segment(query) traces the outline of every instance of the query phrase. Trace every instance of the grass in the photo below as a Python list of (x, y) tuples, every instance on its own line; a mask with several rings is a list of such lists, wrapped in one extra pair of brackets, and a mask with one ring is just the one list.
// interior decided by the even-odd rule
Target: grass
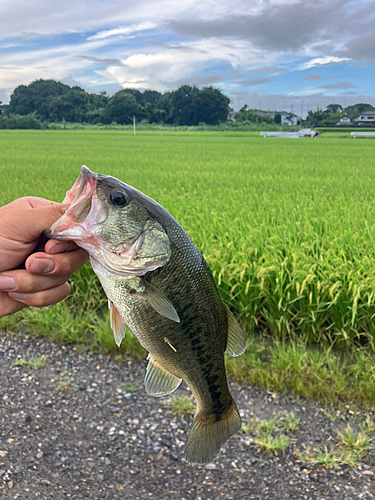
[(56, 390), (59, 391), (67, 391), (71, 389), (71, 381), (69, 380), (59, 380), (56, 386)]
[(182, 418), (181, 417), (188, 415), (194, 414), (195, 410), (195, 406), (190, 396), (181, 395), (183, 396), (176, 396), (171, 398), (167, 405), (171, 409), (171, 413), (175, 416)]
[[(134, 137), (130, 130), (51, 130), (47, 131), (2, 131), (0, 135), (0, 174), (2, 181), (0, 203), (4, 204), (21, 195), (34, 195), (61, 200), (78, 175), (81, 164), (87, 164), (92, 170), (113, 175), (138, 188), (165, 206), (181, 223), (210, 265), (223, 298), (237, 316), (248, 336), (248, 353), (236, 360), (228, 360), (228, 368), (239, 379), (277, 390), (290, 389), (305, 396), (335, 401), (353, 401), (374, 409), (375, 337), (375, 207), (373, 200), (374, 170), (372, 166), (375, 141), (343, 141), (338, 138), (321, 141), (267, 141), (245, 132), (185, 132), (141, 131)], [(120, 349), (115, 345), (109, 323), (106, 298), (88, 264), (73, 276), (71, 296), (64, 302), (50, 308), (25, 310), (14, 316), (0, 320), (0, 328), (43, 336), (59, 342), (72, 342), (87, 346), (91, 349), (143, 357), (144, 352), (132, 335), (127, 333)]]
[(227, 358), (227, 367), (237, 380), (245, 384), (256, 385), (268, 390), (284, 392), (287, 388), (294, 394), (299, 394), (309, 399), (315, 398), (328, 403), (356, 404), (370, 411), (375, 409), (375, 355), (365, 348), (348, 350), (344, 353), (340, 349), (335, 349), (324, 343), (320, 346), (310, 345), (302, 341), (279, 341), (253, 334), (248, 337), (246, 354), (238, 358)]
[(41, 369), (45, 367), (47, 359), (47, 355), (41, 355), (43, 356), (35, 357), (31, 358), (27, 360), (24, 358), (19, 358), (14, 361), (13, 366), (26, 366), (32, 369)]
[(127, 392), (134, 393), (132, 392), (136, 392), (141, 388), (139, 387), (134, 384), (124, 384), (124, 386)]
[(345, 465), (353, 468), (361, 464), (366, 457), (374, 451), (375, 424), (368, 415), (365, 421), (360, 426), (359, 432), (354, 432), (350, 425), (345, 428), (344, 432), (336, 431), (337, 437), (336, 442), (329, 448), (326, 446), (318, 448), (308, 448), (304, 451), (296, 450), (295, 453), (299, 459), (307, 463), (323, 465), (328, 468), (333, 468)]
[(299, 423), (299, 419), (296, 418), (293, 412), (288, 413), (286, 412), (280, 415), (273, 415), (267, 420), (263, 420), (255, 417), (247, 421), (242, 427), (242, 431), (246, 434), (251, 434), (255, 437), (249, 439), (256, 444), (263, 452), (276, 455), (284, 452), (293, 441), (290, 434), (297, 430)]

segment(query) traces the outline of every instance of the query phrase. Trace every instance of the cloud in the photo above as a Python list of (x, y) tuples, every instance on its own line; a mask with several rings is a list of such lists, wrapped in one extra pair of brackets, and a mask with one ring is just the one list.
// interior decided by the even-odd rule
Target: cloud
[(198, 38), (225, 37), (251, 41), (255, 48), (280, 52), (285, 51), (300, 50), (308, 44), (317, 44), (337, 37), (350, 29), (351, 16), (347, 13), (345, 7), (349, 0), (332, 0), (328, 2), (324, 0), (318, 0), (314, 2), (298, 1), (288, 2), (256, 2), (258, 9), (254, 12), (249, 13), (249, 8), (244, 6), (242, 14), (236, 15), (228, 15), (222, 18), (215, 18), (207, 20), (189, 18), (169, 21), (164, 25), (178, 35)]
[(306, 75), (301, 79), (305, 81), (320, 80), (322, 78), (320, 74), (315, 73), (311, 73)]
[(349, 82), (336, 82), (338, 83), (327, 84), (320, 86), (319, 87), (319, 88), (326, 89), (341, 89), (356, 88), (357, 86)]
[(192, 75), (175, 81), (163, 82), (168, 86), (175, 88), (177, 88), (182, 85), (209, 86), (219, 82), (223, 80), (223, 75), (205, 74), (203, 75)]
[(98, 33), (87, 38), (89, 40), (94, 40), (103, 39), (115, 36), (124, 35), (129, 35), (141, 31), (149, 30), (157, 28), (157, 23), (149, 22), (145, 22), (143, 23), (136, 24), (129, 26), (116, 28), (109, 30), (102, 31)]
[(100, 58), (92, 56), (82, 55), (78, 55), (77, 57), (91, 61), (101, 66), (116, 65), (123, 65), (123, 63), (120, 59)]
[(371, 30), (371, 28), (373, 32), (364, 36), (357, 37), (348, 43), (347, 50), (351, 57), (355, 59), (364, 60), (368, 62), (375, 62), (375, 53), (374, 49), (375, 45), (375, 32), (373, 26), (368, 28)]
[[(248, 2), (241, 0), (158, 0), (140, 0), (136, 2), (128, 0), (20, 0), (9, 2), (0, 1), (2, 5), (0, 20), (0, 67), (0, 88), (13, 89), (20, 84), (27, 84), (38, 78), (63, 79), (70, 75), (89, 91), (121, 87), (150, 88), (161, 91), (169, 90), (181, 83), (204, 85), (217, 85), (226, 92), (246, 86), (262, 88), (264, 94), (277, 91), (292, 96), (318, 95), (318, 88), (309, 88), (300, 80), (313, 81), (311, 75), (318, 74), (320, 67), (327, 67), (323, 76), (328, 79), (331, 72), (328, 67), (345, 63), (347, 68), (358, 76), (358, 92), (362, 94), (371, 93), (372, 68), (365, 65), (375, 61), (375, 33), (373, 0), (330, 0), (316, 0), (310, 3), (305, 0), (255, 0)], [(340, 82), (351, 87), (320, 87), (322, 94), (343, 95), (339, 91), (356, 87), (348, 82)], [(352, 78), (340, 76), (339, 80)]]
[(149, 44), (152, 48), (153, 46), (159, 48), (166, 50), (175, 50), (193, 52), (199, 52), (205, 54), (209, 53), (205, 50), (201, 49), (182, 43), (167, 43), (156, 40), (151, 40), (150, 39)]
[(253, 86), (268, 83), (274, 80), (274, 78), (255, 78), (253, 79), (247, 79), (237, 80), (236, 83), (241, 86), (245, 87), (248, 86)]
[(343, 58), (332, 56), (324, 56), (326, 57), (315, 58), (307, 62), (302, 64), (299, 68), (301, 70), (311, 69), (313, 67), (330, 66), (342, 63), (343, 62), (351, 60), (348, 58)]
[(274, 74), (276, 75), (277, 74), (286, 73), (290, 70), (289, 69), (280, 67), (262, 67), (255, 69), (251, 70), (252, 73)]

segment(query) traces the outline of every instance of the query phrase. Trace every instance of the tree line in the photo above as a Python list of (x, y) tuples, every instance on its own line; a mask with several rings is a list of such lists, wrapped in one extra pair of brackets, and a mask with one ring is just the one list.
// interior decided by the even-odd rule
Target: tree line
[(132, 123), (134, 115), (138, 121), (145, 120), (150, 123), (158, 123), (178, 125), (197, 125), (203, 122), (210, 125), (216, 125), (227, 120), (230, 99), (218, 89), (211, 87), (207, 87), (200, 89), (196, 86), (184, 85), (174, 91), (162, 93), (151, 90), (146, 90), (142, 93), (135, 89), (128, 89), (120, 90), (111, 97), (104, 92), (97, 94), (91, 94), (76, 85), (72, 87), (53, 80), (44, 80), (40, 79), (28, 85), (21, 85), (16, 88), (11, 95), (9, 104), (0, 106), (3, 117), (14, 122), (25, 116), (29, 121), (36, 120), (43, 122), (72, 122), (96, 124), (107, 124), (116, 123), (121, 125)]
[[(196, 126), (202, 123), (209, 125), (218, 125), (227, 121), (230, 100), (218, 89), (211, 87), (199, 88), (195, 86), (184, 85), (174, 91), (162, 93), (152, 90), (139, 91), (135, 89), (122, 89), (110, 97), (104, 91), (99, 94), (89, 93), (77, 86), (72, 87), (56, 81), (39, 79), (28, 85), (20, 85), (12, 92), (9, 105), (0, 105), (0, 128), (34, 128), (53, 127), (53, 123), (111, 124), (127, 125), (132, 123), (134, 115), (138, 122), (183, 126)], [(346, 115), (353, 120), (363, 112), (375, 109), (371, 104), (359, 103), (345, 108), (338, 104), (330, 104), (324, 110), (318, 107), (315, 111), (310, 110), (302, 125), (309, 127), (335, 126), (341, 117)], [(256, 129), (261, 126), (270, 128), (280, 126), (281, 116), (277, 111), (270, 116), (265, 110), (251, 109), (245, 104), (235, 116), (236, 126)]]

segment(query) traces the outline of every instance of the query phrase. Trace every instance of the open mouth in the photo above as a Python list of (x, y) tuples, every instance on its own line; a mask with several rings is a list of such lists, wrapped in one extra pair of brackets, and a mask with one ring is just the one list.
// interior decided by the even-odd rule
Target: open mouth
[(86, 166), (82, 166), (80, 175), (72, 187), (67, 193), (62, 203), (70, 206), (65, 214), (44, 232), (48, 237), (52, 237), (56, 239), (76, 239), (82, 232), (77, 229), (82, 227), (81, 222), (89, 223), (97, 219), (98, 206), (93, 211), (93, 198), (96, 193), (96, 174), (90, 171)]

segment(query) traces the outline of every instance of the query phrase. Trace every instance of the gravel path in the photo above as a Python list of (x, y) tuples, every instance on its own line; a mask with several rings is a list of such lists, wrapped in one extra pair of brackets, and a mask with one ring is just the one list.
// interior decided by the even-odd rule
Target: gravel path
[[(316, 402), (284, 396), (279, 397), (258, 389), (230, 385), (241, 414), (245, 419), (252, 415), (265, 419), (282, 410), (293, 411), (301, 422), (294, 435), (296, 442), (280, 457), (265, 456), (245, 435), (237, 435), (230, 440), (215, 463), (205, 467), (190, 466), (182, 460), (184, 444), (192, 418), (175, 419), (166, 405), (168, 398), (151, 398), (146, 395), (143, 388), (145, 362), (118, 363), (114, 357), (78, 351), (73, 347), (47, 344), (32, 338), (11, 338), (2, 333), (0, 340), (0, 497), (7, 499), (133, 499), (188, 500), (289, 499), (350, 500), (375, 498), (375, 462), (373, 458), (356, 469), (344, 467), (332, 470), (300, 462), (293, 453), (293, 449), (327, 444), (334, 439), (336, 429), (343, 430), (349, 422), (356, 429), (356, 419), (364, 418), (346, 413), (333, 422), (326, 418)], [(44, 368), (33, 369), (28, 366), (14, 366), (15, 360), (47, 356)], [(176, 394), (189, 394), (185, 385)]]

